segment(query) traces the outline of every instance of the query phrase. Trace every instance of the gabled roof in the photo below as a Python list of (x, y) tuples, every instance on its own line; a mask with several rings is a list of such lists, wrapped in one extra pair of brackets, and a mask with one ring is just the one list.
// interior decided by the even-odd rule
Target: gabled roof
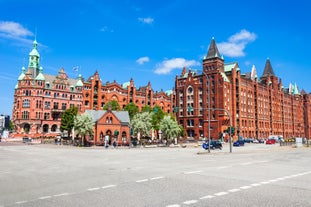
[[(110, 111), (118, 118), (122, 125), (126, 125), (130, 124), (130, 120), (129, 116), (128, 111)], [(85, 110), (85, 113), (91, 115), (91, 118), (92, 116), (94, 122), (98, 121), (101, 117), (109, 111), (105, 110)]]
[(275, 76), (275, 74), (271, 65), (269, 57), (266, 61), (266, 62), (264, 70), (262, 77), (267, 77), (270, 73), (270, 76)]

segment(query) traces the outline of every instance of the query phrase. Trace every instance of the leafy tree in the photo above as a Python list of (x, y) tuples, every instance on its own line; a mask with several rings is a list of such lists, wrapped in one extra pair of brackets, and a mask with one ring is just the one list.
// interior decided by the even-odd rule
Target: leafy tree
[(80, 135), (82, 139), (82, 146), (84, 146), (84, 140), (87, 134), (88, 135), (93, 135), (94, 132), (93, 131), (94, 124), (93, 120), (91, 116), (87, 114), (79, 114), (81, 115), (77, 115), (74, 120), (74, 126), (75, 130), (77, 133), (77, 135)]
[(130, 118), (130, 120), (132, 120), (134, 115), (138, 113), (139, 111), (137, 106), (133, 103), (130, 103), (128, 104), (124, 107), (125, 112), (126, 111), (128, 111)]
[(146, 105), (142, 108), (141, 112), (152, 112), (152, 108), (148, 105)]
[(174, 120), (171, 116), (167, 115), (161, 120), (160, 124), (160, 128), (163, 134), (163, 135), (166, 139), (171, 141), (173, 138), (177, 138), (180, 133), (181, 133), (181, 129), (176, 120)]
[(64, 112), (61, 117), (61, 124), (60, 128), (62, 131), (65, 130), (68, 132), (68, 137), (69, 137), (73, 128), (74, 124), (74, 119), (78, 112), (78, 108), (74, 106), (64, 111)]
[(145, 136), (150, 134), (150, 131), (152, 127), (151, 123), (152, 117), (152, 113), (146, 112), (136, 113), (131, 121), (133, 131), (136, 136), (139, 132), (141, 135), (141, 136)]
[(120, 108), (119, 104), (116, 100), (112, 100), (108, 102), (103, 106), (103, 110), (108, 110), (110, 106), (112, 108), (110, 109), (116, 111), (120, 110)]
[(165, 114), (164, 113), (160, 106), (155, 106), (153, 109), (152, 122), (151, 120), (152, 125), (155, 130), (159, 130), (159, 125)]

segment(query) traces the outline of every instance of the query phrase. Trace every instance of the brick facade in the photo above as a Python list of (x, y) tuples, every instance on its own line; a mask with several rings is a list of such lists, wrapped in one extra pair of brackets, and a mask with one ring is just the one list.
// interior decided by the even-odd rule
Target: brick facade
[[(310, 118), (311, 113), (310, 108), (310, 94), (299, 93), (297, 86), (291, 84), (289, 88), (284, 88), (281, 81), (274, 73), (269, 59), (267, 60), (263, 75), (258, 80), (256, 69), (254, 65), (251, 72), (246, 74), (242, 74), (240, 69), (238, 63), (229, 63), (225, 64), (219, 53), (214, 38), (211, 42), (207, 55), (203, 61), (201, 72), (194, 70), (184, 68), (180, 76), (176, 76), (175, 81), (175, 106), (179, 109), (176, 115), (178, 122), (185, 128), (187, 138), (197, 140), (204, 137), (208, 137), (208, 132), (211, 138), (218, 139), (220, 134), (229, 127), (231, 116), (232, 125), (235, 129), (235, 138), (239, 136), (257, 138), (265, 138), (273, 134), (282, 135), (286, 138), (293, 137), (305, 137), (310, 138)], [(210, 121), (210, 133), (207, 129)]]

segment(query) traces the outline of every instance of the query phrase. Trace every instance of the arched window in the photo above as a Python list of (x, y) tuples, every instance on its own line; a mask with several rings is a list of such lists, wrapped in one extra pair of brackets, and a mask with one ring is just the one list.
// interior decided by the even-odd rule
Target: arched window
[(110, 117), (110, 124), (112, 124), (112, 117)]
[(44, 124), (43, 127), (43, 132), (46, 133), (47, 133), (49, 129), (49, 125), (48, 124)]
[(57, 130), (57, 125), (55, 123), (53, 126), (52, 124), (51, 131), (52, 132), (56, 132)]

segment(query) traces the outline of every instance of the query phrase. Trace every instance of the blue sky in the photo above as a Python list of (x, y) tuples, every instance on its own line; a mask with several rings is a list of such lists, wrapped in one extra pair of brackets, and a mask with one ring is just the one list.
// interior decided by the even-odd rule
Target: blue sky
[(311, 92), (310, 79), (311, 75), (310, 60), (311, 37), (310, 26), (311, 14), (310, 10), (311, 4), (308, 0), (285, 1), (246, 1), (238, 0), (234, 1), (180, 0), (171, 1), (107, 0), (46, 1), (42, 0), (0, 0), (0, 61), (1, 65), (0, 74), (0, 114), (11, 115), (14, 96), (14, 88), (23, 66), (28, 67), (28, 55), (32, 48), (32, 41), (36, 38), (39, 44), (38, 49), (41, 56), (40, 63), (45, 73), (55, 75), (62, 66), (71, 78), (75, 78), (78, 74), (72, 69), (76, 66), (80, 67), (78, 73), (87, 78), (98, 70), (102, 80), (111, 82), (115, 80), (121, 84), (133, 78), (137, 87), (146, 86), (150, 80), (152, 87), (156, 91), (173, 89), (175, 76), (180, 74), (183, 66), (201, 70), (202, 57), (206, 54), (210, 42), (213, 36), (226, 63), (237, 61), (243, 73), (250, 72), (252, 65), (256, 67), (258, 76), (262, 75), (266, 59), (269, 58), (276, 75), (282, 79), (284, 87), (288, 87), (289, 83), (297, 83), (299, 90), (304, 89), (307, 93)]

